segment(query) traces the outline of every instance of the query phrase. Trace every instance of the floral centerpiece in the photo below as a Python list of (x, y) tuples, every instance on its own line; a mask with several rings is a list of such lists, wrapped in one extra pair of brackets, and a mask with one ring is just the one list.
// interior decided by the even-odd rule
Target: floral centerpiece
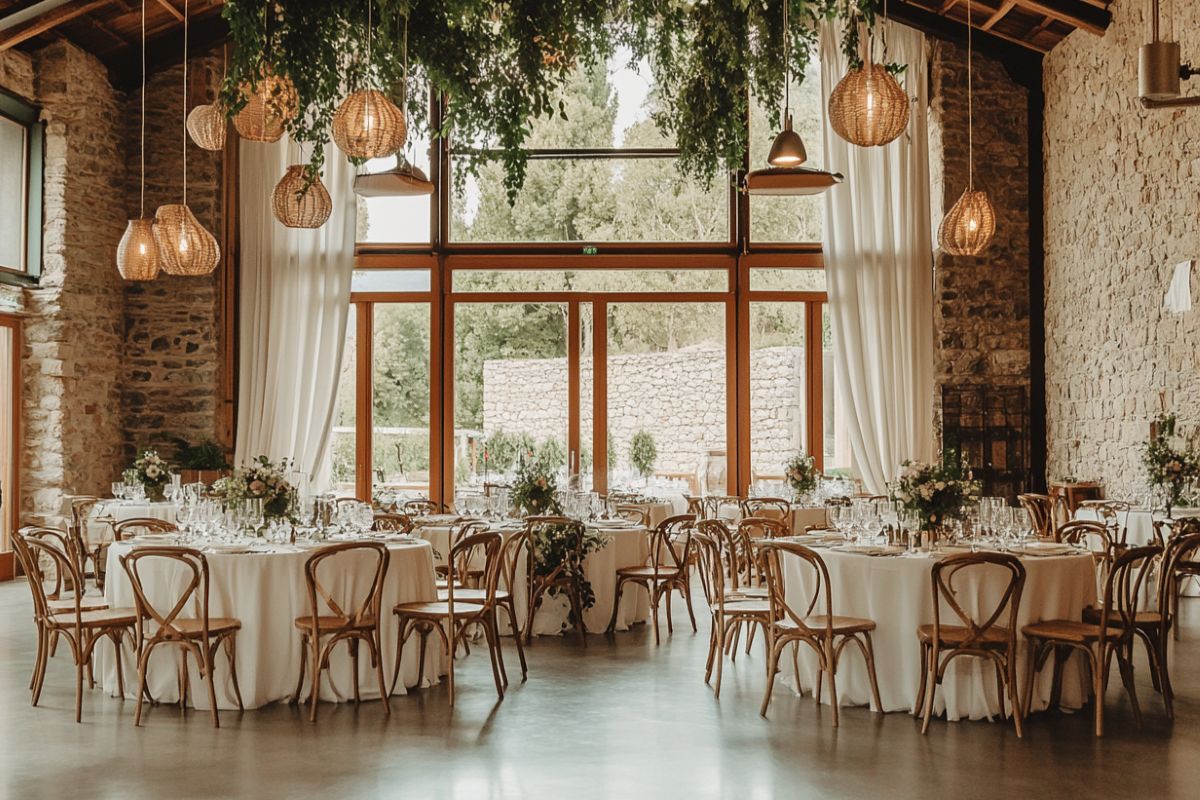
[[(534, 559), (534, 572), (538, 575), (550, 575), (559, 569), (577, 585), (584, 608), (591, 608), (595, 602), (595, 594), (582, 566), (587, 555), (603, 547), (607, 541), (599, 532), (585, 527), (565, 524), (537, 526), (532, 544)], [(554, 475), (537, 460), (521, 458), (508, 496), (517, 512), (527, 516), (550, 516), (562, 514), (562, 507), (556, 496), (557, 484)], [(584, 538), (580, 547), (578, 536)], [(550, 595), (556, 594), (556, 590), (550, 589)]]
[(1146, 470), (1149, 483), (1163, 493), (1168, 515), (1172, 507), (1180, 505), (1188, 488), (1200, 475), (1200, 458), (1195, 451), (1191, 442), (1176, 434), (1177, 421), (1174, 414), (1162, 413), (1153, 421), (1151, 438), (1142, 446), (1142, 462)]
[(921, 531), (935, 531), (942, 527), (949, 519), (961, 517), (964, 505), (980, 492), (979, 482), (972, 480), (967, 464), (958, 458), (944, 457), (940, 463), (931, 464), (907, 460), (901, 463), (902, 469), (899, 479), (891, 485), (891, 497), (902, 504), (904, 510), (915, 513), (919, 519)]
[(792, 490), (795, 501), (800, 503), (817, 488), (817, 474), (814, 457), (801, 452), (797, 454), (786, 463), (785, 470), (785, 480), (788, 486)]
[(284, 477), (291, 467), (291, 463), (285, 459), (276, 464), (265, 456), (260, 456), (248, 464), (234, 470), (232, 474), (217, 481), (213, 486), (213, 493), (233, 506), (248, 500), (262, 500), (264, 517), (275, 518), (287, 516), (297, 500), (297, 491)]
[(155, 450), (145, 449), (135, 461), (133, 467), (125, 473), (127, 480), (131, 472), (137, 481), (144, 487), (147, 499), (153, 502), (160, 502), (164, 500), (164, 488), (170, 480), (170, 466)]

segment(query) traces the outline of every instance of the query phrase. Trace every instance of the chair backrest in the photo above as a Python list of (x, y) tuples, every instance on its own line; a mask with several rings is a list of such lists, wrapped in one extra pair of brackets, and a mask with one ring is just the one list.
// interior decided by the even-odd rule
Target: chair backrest
[(1162, 555), (1163, 549), (1157, 545), (1127, 549), (1118, 555), (1113, 561), (1106, 579), (1100, 621), (1101, 645), (1106, 637), (1126, 642), (1133, 636), (1135, 618), (1138, 608), (1142, 589), (1148, 574)]
[(686, 509), (685, 513), (692, 514), (698, 519), (704, 518), (705, 510), (705, 503), (703, 497), (687, 495), (683, 495), (686, 505)]
[[(766, 540), (759, 545), (772, 619), (779, 620), (788, 619), (806, 636), (825, 639), (833, 639), (833, 615), (831, 585), (827, 566), (817, 552), (800, 544), (784, 540)], [(811, 579), (811, 589), (802, 613), (790, 604), (785, 593), (784, 563), (796, 562), (801, 570), (809, 572)], [(816, 610), (825, 614), (825, 624), (823, 628), (813, 628), (806, 621)], [(799, 585), (794, 588), (793, 596), (798, 597), (802, 594)]]
[(725, 586), (725, 576), (727, 576), (735, 590), (739, 583), (741, 568), (738, 543), (735, 534), (723, 520), (706, 520), (695, 521), (695, 533), (703, 533), (707, 539), (711, 541), (716, 548), (717, 565), (722, 574), (721, 589)]
[(446, 506), (442, 504), (427, 498), (417, 498), (406, 501), (403, 505), (403, 513), (411, 518), (446, 512)]
[[(145, 621), (152, 620), (157, 626), (150, 636), (154, 639), (170, 640), (185, 638), (174, 624), (177, 619), (201, 619), (203, 637), (207, 640), (209, 633), (209, 566), (204, 554), (198, 549), (180, 546), (153, 545), (135, 548), (128, 553), (121, 555), (120, 560), (133, 588), (136, 611), (139, 623), (136, 627), (139, 641), (145, 636)], [(172, 583), (172, 601), (156, 606), (147, 595), (141, 573), (143, 562), (175, 562), (183, 571), (183, 580)], [(190, 604), (198, 605), (198, 613), (193, 617), (184, 613), (185, 607)]]
[(710, 519), (715, 519), (720, 518), (722, 508), (732, 506), (740, 516), (742, 499), (738, 496), (722, 495), (708, 495), (703, 500), (703, 518)]
[(650, 526), (649, 514), (645, 508), (635, 505), (618, 505), (615, 509), (615, 513), (618, 518), (629, 520), (647, 528)]
[(688, 562), (691, 553), (690, 546), (691, 536), (697, 518), (690, 514), (670, 516), (661, 522), (650, 535), (650, 564), (656, 571), (663, 568), (682, 570)]
[(394, 532), (407, 533), (411, 531), (413, 526), (412, 520), (407, 515), (399, 513), (375, 513), (372, 525), (372, 530), (379, 532)]
[(1195, 524), (1184, 525), (1167, 542), (1162, 563), (1159, 568), (1158, 605), (1161, 614), (1166, 618), (1174, 606), (1172, 602), (1178, 591), (1178, 583), (1181, 566), (1189, 562), (1194, 563), (1200, 558), (1200, 520), (1194, 520)]
[[(60, 533), (51, 529), (23, 528), (12, 537), (15, 552), (21, 563), (33, 596), (35, 618), (44, 619), (50, 615), (49, 601), (57, 598), (61, 584), (69, 581), (72, 586), (82, 586), (82, 578), (67, 547), (66, 541)], [(44, 572), (44, 564), (52, 565), (55, 575), (55, 589), (48, 593)], [(82, 592), (73, 592), (75, 620), (78, 625)]]
[(1121, 515), (1129, 513), (1131, 506), (1129, 502), (1115, 500), (1086, 500), (1079, 503), (1078, 508), (1082, 510), (1090, 510), (1094, 512), (1098, 520), (1109, 528), (1109, 538), (1112, 543), (1123, 545), (1127, 543), (1127, 516), (1122, 519)]
[[(22, 566), (27, 574), (32, 574), (42, 585), (44, 590), (48, 582), (53, 581), (53, 588), (48, 590), (47, 595), (48, 599), (59, 599), (64, 591), (84, 584), (75, 582), (77, 575), (62, 570), (60, 562), (46, 557), (40, 551), (36, 554), (27, 552), (28, 564), (22, 562)], [(82, 555), (75, 550), (75, 543), (69, 534), (59, 529), (41, 526), (25, 526), (17, 532), (25, 537), (25, 541), (36, 540), (46, 542), (68, 557), (72, 563), (78, 568), (82, 561)], [(15, 550), (17, 537), (13, 537)]]
[(1018, 500), (1021, 506), (1026, 509), (1029, 514), (1034, 531), (1043, 538), (1053, 537), (1055, 529), (1053, 521), (1051, 498), (1047, 495), (1026, 493), (1018, 495)]
[(456, 576), (466, 576), (465, 570), (473, 563), (478, 563), (482, 553), (483, 573), (481, 587), (484, 591), (484, 601), (473, 600), (474, 610), (490, 610), (495, 604), (497, 590), (502, 569), (504, 544), (502, 535), (498, 532), (488, 530), (485, 523), (468, 523), (462, 527), (468, 533), (452, 546), (448, 560), (447, 600), (452, 617), (454, 612), (454, 599)]
[(70, 500), (72, 525), (77, 535), (86, 547), (90, 542), (89, 519), (92, 511), (101, 498), (93, 496), (76, 496)]
[(1054, 538), (1057, 542), (1084, 546), (1096, 551), (1088, 537), (1095, 537), (1099, 540), (1100, 548), (1097, 552), (1102, 552), (1107, 556), (1113, 555), (1114, 547), (1110, 537), (1110, 529), (1101, 522), (1086, 520), (1073, 520), (1062, 525), (1055, 530)]
[(145, 518), (131, 518), (115, 523), (113, 528), (115, 540), (121, 541), (134, 536), (159, 535), (178, 532), (177, 526), (171, 522), (155, 518), (143, 517)]
[(722, 556), (723, 548), (718, 538), (711, 535), (711, 525), (724, 525), (718, 521), (699, 520), (691, 537), (691, 541), (697, 555), (700, 578), (706, 601), (710, 608), (720, 611), (724, 606), (725, 575), (726, 563)]
[[(347, 619), (350, 624), (358, 625), (371, 616), (379, 622), (383, 584), (389, 564), (389, 555), (386, 547), (383, 543), (355, 541), (339, 543), (323, 547), (311, 554), (305, 561), (305, 576), (314, 631), (319, 630), (316, 618), (323, 616), (321, 602), (330, 615)], [(329, 562), (328, 567), (335, 571), (330, 575), (326, 570), (326, 577), (338, 579), (348, 573), (342, 562), (353, 560), (363, 553), (372, 553), (375, 560), (372, 580), (367, 584), (364, 592), (351, 594), (347, 603), (346, 592), (342, 593), (341, 602), (321, 579), (321, 566)]]
[(741, 513), (743, 518), (756, 517), (776, 520), (790, 526), (791, 516), (791, 505), (789, 501), (783, 498), (775, 497), (758, 497), (745, 499), (741, 503)]
[[(954, 624), (966, 629), (967, 633), (955, 647), (962, 650), (981, 650), (989, 631), (997, 627), (1005, 608), (1009, 610), (1006, 628), (1009, 647), (1015, 648), (1018, 611), (1027, 572), (1019, 559), (1010, 554), (985, 552), (953, 554), (935, 562), (931, 571), (935, 634), (936, 639), (941, 641), (942, 611), (943, 605), (952, 611), (957, 620)], [(990, 611), (985, 606), (976, 616), (960, 601), (959, 588), (963, 589), (970, 598), (977, 597), (979, 585), (965, 579), (966, 586), (961, 582), (956, 586), (956, 580), (964, 581), (964, 576), (994, 572), (1000, 570), (1007, 571), (1007, 584)]]
[(787, 521), (763, 517), (752, 516), (743, 518), (738, 524), (739, 533), (743, 533), (747, 539), (772, 539), (791, 535), (791, 531)]

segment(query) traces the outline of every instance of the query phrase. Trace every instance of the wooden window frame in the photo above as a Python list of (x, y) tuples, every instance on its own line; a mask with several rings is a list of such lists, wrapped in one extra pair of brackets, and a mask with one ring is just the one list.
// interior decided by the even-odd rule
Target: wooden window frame
[[(11, 331), (11, 356), (9, 364), (0, 366), (9, 370), (11, 375), (10, 400), (13, 412), (11, 422), (11, 446), (9, 456), (11, 466), (12, 480), (4, 499), (2, 512), (8, 523), (8, 532), (16, 532), (20, 525), (21, 446), (22, 428), (22, 384), (21, 369), (23, 345), (23, 330), (21, 317), (14, 314), (0, 313), (0, 328)], [(5, 531), (0, 527), (0, 580), (11, 579), (14, 574), (11, 544)]]

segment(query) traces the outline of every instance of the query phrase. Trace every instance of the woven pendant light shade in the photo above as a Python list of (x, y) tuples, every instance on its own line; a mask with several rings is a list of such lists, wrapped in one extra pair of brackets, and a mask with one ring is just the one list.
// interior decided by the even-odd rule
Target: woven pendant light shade
[(990, 243), (996, 231), (996, 221), (994, 209), (985, 192), (967, 189), (943, 219), (938, 232), (938, 241), (943, 250), (952, 255), (959, 256), (974, 256), (980, 254)]
[(302, 165), (291, 165), (275, 187), (272, 198), (272, 206), (275, 217), (285, 226), (295, 228), (318, 228), (329, 219), (332, 209), (332, 203), (330, 195), (318, 176), (311, 184), (305, 187), (305, 175), (306, 167)]
[(156, 278), (160, 270), (157, 245), (154, 236), (152, 219), (134, 219), (129, 221), (126, 229), (119, 243), (117, 253), (117, 264), (120, 275), (127, 281), (147, 281)]
[(211, 151), (219, 151), (224, 148), (226, 140), (227, 120), (219, 107), (215, 104), (203, 104), (195, 106), (188, 115), (186, 121), (186, 126), (191, 139), (195, 144), (203, 149)]
[(243, 93), (247, 99), (245, 106), (234, 116), (234, 127), (242, 137), (253, 141), (272, 142), (279, 140), (285, 131), (285, 126), (298, 114), (298, 97), (294, 86), (289, 78), (277, 76), (268, 71), (254, 88), (243, 86)]
[(159, 259), (162, 269), (169, 274), (180, 276), (197, 276), (209, 274), (216, 268), (220, 258), (219, 246), (214, 236), (200, 224), (188, 206), (181, 204), (168, 204), (158, 208), (155, 215), (154, 236), (158, 246)]
[(837, 134), (846, 141), (861, 147), (883, 146), (896, 139), (907, 127), (910, 113), (908, 97), (897, 81), (881, 64), (865, 63), (862, 68), (850, 71), (838, 84), (830, 95), (828, 106), (830, 123)]
[(352, 92), (342, 103), (333, 116), (332, 127), (332, 137), (342, 151), (351, 158), (368, 159), (385, 157), (393, 154), (403, 146), (407, 135), (407, 127), (403, 112), (381, 92), (376, 89)]

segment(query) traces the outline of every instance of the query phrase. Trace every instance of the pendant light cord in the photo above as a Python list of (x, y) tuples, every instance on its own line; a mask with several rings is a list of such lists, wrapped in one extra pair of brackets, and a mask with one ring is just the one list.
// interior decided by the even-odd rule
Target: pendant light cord
[(972, 84), (972, 18), (971, 13), (972, 5), (971, 0), (967, 0), (968, 56), (968, 73), (967, 77), (968, 91), (968, 122), (969, 168), (968, 189), (973, 192), (973, 107)]
[(140, 169), (141, 175), (139, 219), (145, 219), (145, 130), (146, 80), (146, 58), (145, 54), (146, 30), (146, 4), (147, 0), (143, 0), (141, 10), (141, 84), (140, 155)]
[(183, 148), (183, 205), (187, 205), (187, 142), (188, 138), (186, 122), (187, 116), (188, 65), (188, 0), (184, 0), (184, 13), (183, 82), (182, 104), (184, 121), (182, 142)]
[(788, 23), (788, 10), (789, 0), (783, 0), (783, 34), (784, 56), (785, 73), (784, 77), (785, 83), (785, 102), (783, 112), (782, 128), (786, 128), (790, 114), (790, 35)]

